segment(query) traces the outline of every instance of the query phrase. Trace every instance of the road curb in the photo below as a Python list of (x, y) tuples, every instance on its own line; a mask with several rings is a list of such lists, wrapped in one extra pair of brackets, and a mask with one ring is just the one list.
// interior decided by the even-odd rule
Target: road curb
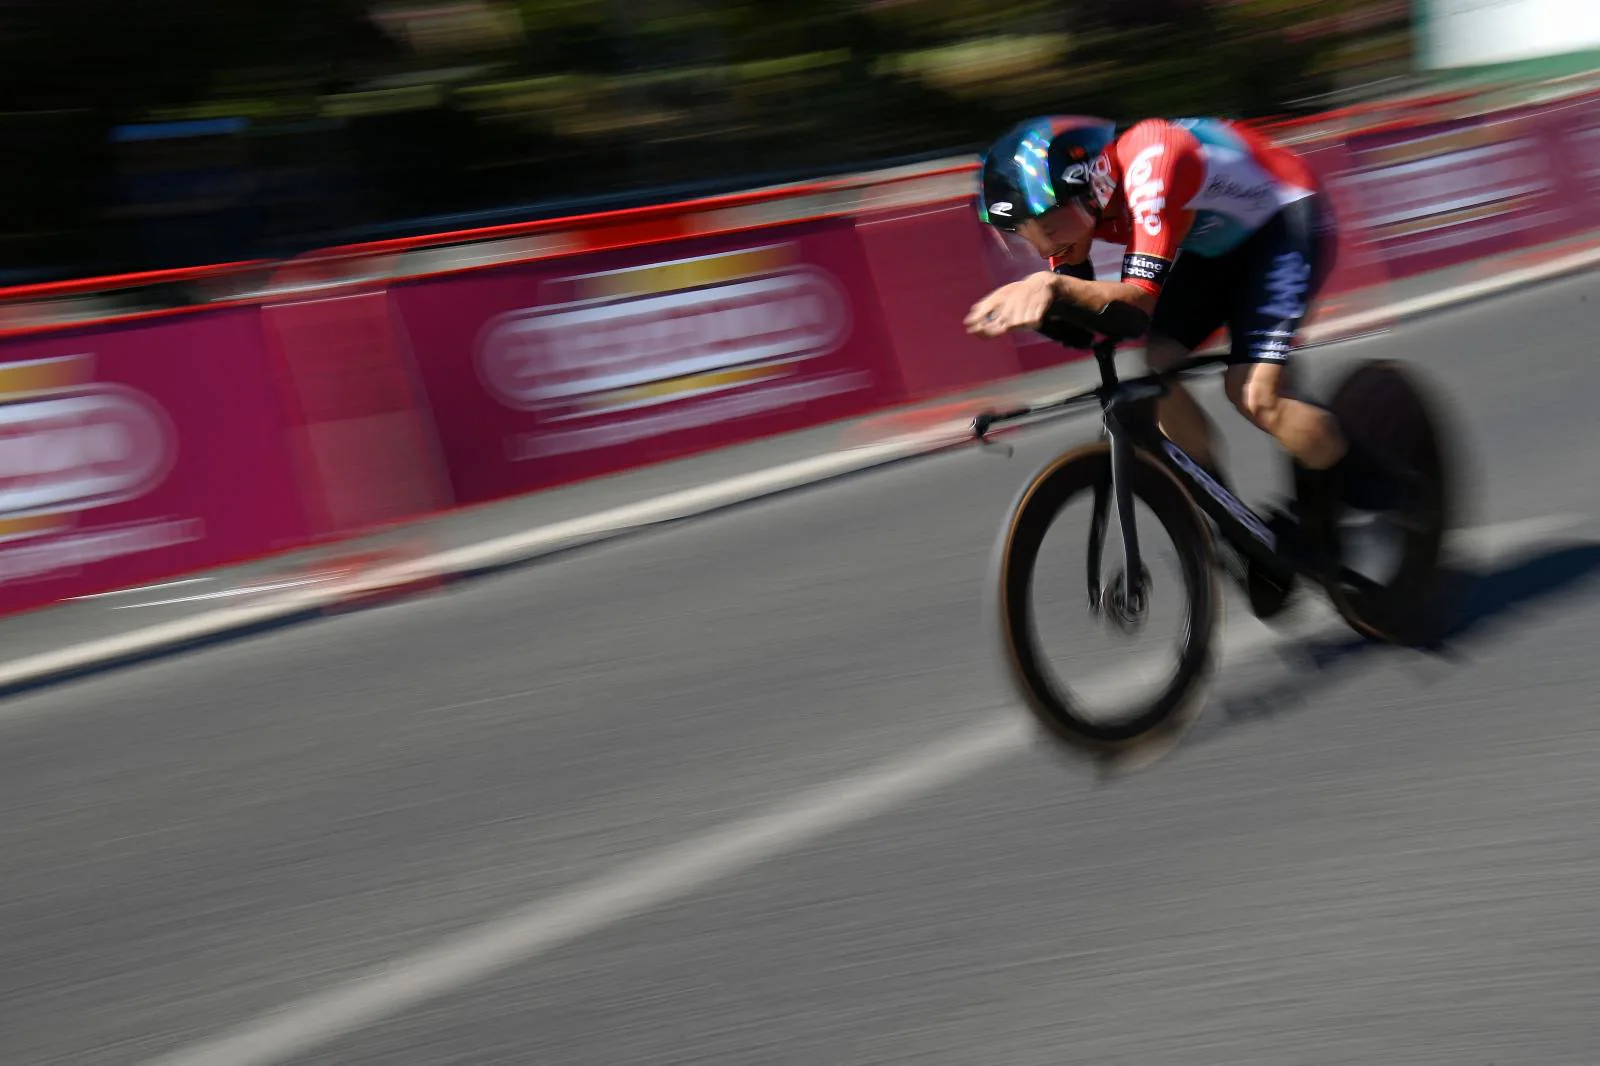
[[(933, 427), (630, 504), (529, 531), (397, 563), (379, 563), (310, 587), (272, 595), (249, 605), (223, 609), (0, 664), (0, 699), (99, 673), (403, 599), (720, 512), (949, 451), (969, 443), (966, 416)], [(1600, 265), (1600, 247), (1553, 256), (1548, 262), (1312, 326), (1306, 331), (1309, 344), (1331, 343), (1381, 327), (1584, 271)], [(971, 401), (975, 413), (982, 398)]]
[[(725, 491), (712, 496), (703, 488), (619, 508), (503, 540), (522, 541), (522, 546), (498, 544), (449, 551), (411, 562), (383, 565), (311, 587), (267, 596), (249, 605), (219, 610), (0, 664), (0, 698), (18, 695), (114, 669), (130, 666), (396, 601), (650, 532), (656, 529), (874, 471), (957, 447), (963, 442), (942, 431), (935, 440), (931, 433), (835, 453), (802, 462), (817, 467), (807, 475), (744, 490)], [(609, 517), (692, 494), (704, 495), (705, 501), (692, 506), (676, 506), (671, 512), (619, 520)], [(465, 557), (442, 566), (430, 561), (459, 555)], [(748, 476), (717, 484), (728, 485), (749, 480)]]

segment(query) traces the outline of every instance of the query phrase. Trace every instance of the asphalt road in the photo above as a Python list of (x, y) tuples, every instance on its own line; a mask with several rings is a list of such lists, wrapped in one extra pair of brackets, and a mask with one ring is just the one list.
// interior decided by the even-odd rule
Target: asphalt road
[[(1103, 783), (1037, 744), (998, 676), (981, 606), (991, 537), (1027, 470), (1093, 427), (1086, 421), (1029, 431), (1012, 461), (964, 450), (784, 497), (450, 591), (76, 682), (0, 704), (0, 1061), (10, 1064), (210, 1063), (419, 1064), (1083, 1063), (1191, 1066), (1300, 1063), (1581, 1064), (1600, 1062), (1600, 478), (1592, 405), (1600, 277), (1569, 280), (1316, 353), (1317, 377), (1372, 353), (1412, 357), (1444, 382), (1477, 446), (1478, 526), (1465, 616), (1447, 657), (1365, 647), (1309, 608), (1281, 633), (1230, 611), (1230, 653), (1203, 724), (1182, 748), (1144, 772)], [(1267, 489), (1282, 481), (1263, 442), (1229, 422), (1235, 481)], [(1106, 652), (1068, 645), (1068, 668), (1103, 672)]]

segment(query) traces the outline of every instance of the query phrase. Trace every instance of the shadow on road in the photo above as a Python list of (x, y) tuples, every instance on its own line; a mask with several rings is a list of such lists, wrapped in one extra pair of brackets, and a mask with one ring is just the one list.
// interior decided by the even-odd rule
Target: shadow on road
[(1552, 548), (1496, 570), (1481, 572), (1460, 568), (1450, 571), (1441, 605), (1450, 620), (1443, 639), (1433, 648), (1425, 650), (1392, 648), (1354, 635), (1289, 644), (1282, 652), (1289, 661), (1289, 676), (1251, 691), (1226, 695), (1218, 702), (1222, 727), (1275, 717), (1301, 709), (1310, 697), (1337, 684), (1348, 672), (1380, 655), (1406, 657), (1426, 670), (1432, 664), (1458, 665), (1471, 659), (1469, 648), (1515, 620), (1536, 611), (1555, 609), (1556, 601), (1582, 590), (1600, 576), (1600, 543), (1586, 542)]

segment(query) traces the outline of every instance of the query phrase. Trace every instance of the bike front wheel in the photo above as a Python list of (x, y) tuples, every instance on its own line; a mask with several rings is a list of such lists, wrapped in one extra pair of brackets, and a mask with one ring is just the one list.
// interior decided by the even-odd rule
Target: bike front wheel
[[(1091, 714), (1081, 694), (1047, 668), (1048, 649), (1033, 618), (1040, 553), (1047, 532), (1072, 501), (1099, 494), (1102, 515), (1111, 489), (1111, 445), (1104, 440), (1069, 451), (1042, 468), (1021, 491), (995, 545), (993, 594), (1002, 662), (1011, 683), (1049, 738), (1074, 753), (1105, 759), (1139, 758), (1169, 749), (1199, 716), (1204, 685), (1214, 668), (1214, 637), (1221, 611), (1212, 535), (1199, 508), (1174, 475), (1143, 450), (1135, 449), (1128, 469), (1134, 501), (1150, 511), (1175, 548), (1182, 603), (1177, 660), (1171, 674), (1158, 684), (1152, 696), (1141, 698), (1132, 713), (1109, 722)], [(1120, 535), (1113, 502), (1109, 519), (1101, 529), (1091, 523), (1090, 558), (1099, 558), (1095, 538), (1106, 537), (1105, 552), (1120, 558)], [(1099, 604), (1089, 597), (1091, 610), (1126, 609), (1126, 603), (1112, 603), (1117, 586), (1107, 586)]]

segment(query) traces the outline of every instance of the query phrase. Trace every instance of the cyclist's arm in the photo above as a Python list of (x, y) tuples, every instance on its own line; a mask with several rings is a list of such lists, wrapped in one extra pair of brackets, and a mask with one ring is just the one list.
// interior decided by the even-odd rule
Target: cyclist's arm
[(1132, 222), (1120, 281), (1085, 281), (1059, 275), (1054, 282), (1057, 298), (1097, 312), (1115, 300), (1130, 304), (1151, 315), (1181, 243), (1194, 223), (1195, 213), (1181, 208), (1199, 192), (1205, 170), (1198, 142), (1188, 130), (1162, 120), (1147, 120), (1132, 127), (1116, 145), (1117, 161), (1122, 177), (1121, 198)]
[(1089, 311), (1097, 313), (1113, 302), (1123, 302), (1137, 307), (1147, 315), (1153, 313), (1159, 293), (1122, 281), (1087, 281), (1058, 273), (1053, 282), (1056, 298)]
[[(1111, 301), (1122, 300), (1132, 303), (1143, 299), (1143, 294), (1123, 293), (1124, 286), (1119, 282), (1103, 282), (1095, 280), (1095, 272), (1092, 259), (1086, 257), (1080, 264), (1061, 263), (1053, 268), (1055, 298), (1091, 311), (1098, 311)], [(1147, 314), (1154, 307), (1152, 299), (1149, 308), (1137, 303)]]

